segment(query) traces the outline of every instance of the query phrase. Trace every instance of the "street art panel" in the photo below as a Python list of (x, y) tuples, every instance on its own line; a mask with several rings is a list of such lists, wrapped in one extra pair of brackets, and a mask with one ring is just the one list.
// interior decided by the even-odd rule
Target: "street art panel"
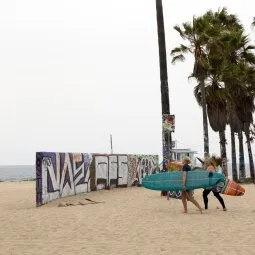
[(108, 157), (106, 156), (95, 156), (95, 170), (96, 168), (95, 174), (96, 186), (97, 190), (104, 189), (108, 188), (109, 186), (109, 178)]
[(36, 153), (36, 201), (37, 205), (44, 204), (50, 201), (58, 198), (77, 194), (83, 192), (89, 192), (90, 190), (89, 175), (90, 177), (90, 165), (92, 156), (90, 154), (64, 153), (49, 153), (46, 152), (42, 153)]
[(118, 156), (116, 155), (109, 155), (109, 176), (110, 188), (113, 188), (118, 186), (118, 176), (119, 172), (118, 163)]
[(118, 166), (119, 170), (118, 181), (118, 186), (127, 186), (128, 174), (128, 159), (127, 155), (122, 155), (118, 156)]
[(114, 154), (100, 154), (78, 153), (65, 153), (39, 152), (36, 155), (36, 201), (37, 207), (52, 200), (67, 196), (75, 195), (81, 193), (104, 189), (110, 189), (116, 187), (125, 187), (134, 185), (135, 182), (140, 183), (145, 176), (153, 173), (156, 169), (158, 165), (158, 156), (154, 155), (136, 155)]
[(128, 155), (128, 161), (129, 175), (128, 186), (131, 186), (142, 183), (142, 180), (145, 176), (150, 175), (158, 171), (158, 156), (156, 155)]

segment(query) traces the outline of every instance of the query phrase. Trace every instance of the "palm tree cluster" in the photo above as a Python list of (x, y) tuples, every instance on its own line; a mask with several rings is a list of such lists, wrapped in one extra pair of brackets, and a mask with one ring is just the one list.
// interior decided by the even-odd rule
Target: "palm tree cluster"
[(208, 119), (212, 130), (219, 133), (220, 152), (223, 172), (227, 177), (228, 175), (226, 145), (226, 138), (225, 133), (227, 124), (230, 126), (231, 136), (232, 158), (232, 172), (234, 180), (238, 180), (236, 157), (235, 135), (238, 135), (239, 147), (239, 179), (242, 180), (246, 177), (244, 157), (243, 138), (243, 134), (245, 135), (249, 158), (251, 179), (255, 182), (254, 175), (254, 166), (251, 147), (251, 143), (253, 134), (253, 113), (255, 109), (254, 101), (255, 91), (255, 46), (250, 44), (249, 38), (243, 26), (237, 16), (229, 13), (225, 7), (215, 12), (211, 11), (207, 11), (204, 15), (197, 17), (193, 17), (193, 21), (184, 23), (180, 26), (175, 26), (174, 28), (185, 42), (171, 51), (172, 63), (185, 60), (185, 56), (188, 52), (193, 55), (194, 59), (193, 69), (190, 77), (195, 78), (197, 84), (194, 89), (194, 94), (198, 104), (202, 107), (203, 115), (204, 151), (204, 157), (209, 157), (209, 148)]

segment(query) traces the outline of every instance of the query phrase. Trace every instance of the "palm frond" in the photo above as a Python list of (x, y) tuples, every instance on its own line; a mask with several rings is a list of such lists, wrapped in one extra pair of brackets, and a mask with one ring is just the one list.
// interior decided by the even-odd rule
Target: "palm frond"
[(255, 17), (254, 17), (252, 22), (252, 26), (255, 26)]
[(199, 106), (202, 107), (202, 100), (201, 91), (200, 86), (201, 88), (200, 84), (199, 84), (195, 86), (194, 89), (194, 95)]
[(179, 33), (182, 38), (186, 37), (185, 36), (184, 32), (179, 25), (175, 25), (174, 27), (174, 31), (175, 30)]
[(173, 49), (170, 54), (173, 56), (176, 54), (182, 53), (183, 54), (190, 52), (191, 52), (188, 46), (186, 46), (182, 44), (180, 46)]
[(185, 60), (185, 56), (182, 54), (178, 54), (180, 55), (177, 55), (173, 57), (171, 62), (174, 64), (175, 63), (178, 61), (184, 62), (183, 61)]
[(243, 51), (241, 54), (241, 58), (245, 59), (246, 62), (250, 64), (255, 64), (255, 57), (254, 53), (246, 52), (248, 51)]
[(193, 35), (193, 31), (194, 33), (193, 28), (193, 27), (191, 23), (189, 22), (184, 22), (182, 25), (186, 35), (187, 36)]
[(254, 50), (255, 49), (255, 45), (247, 45), (249, 46), (245, 47), (245, 50)]
[[(171, 51), (172, 63), (185, 60), (185, 54), (190, 53), (193, 55), (195, 60), (192, 73), (189, 78), (195, 78), (199, 81), (205, 81), (205, 87), (207, 110), (210, 124), (213, 130), (218, 131), (225, 130), (226, 122), (230, 123), (236, 133), (243, 125), (243, 121), (251, 121), (251, 116), (255, 109), (253, 100), (255, 96), (255, 45), (251, 44), (249, 36), (245, 34), (244, 28), (237, 16), (229, 13), (226, 7), (224, 7), (215, 12), (208, 10), (204, 15), (196, 17), (194, 16), (191, 22), (185, 22), (180, 25), (173, 28), (178, 32), (182, 39), (186, 40), (187, 44), (182, 44), (175, 48)], [(202, 98), (200, 83), (194, 87), (194, 93), (197, 103), (202, 106)], [(252, 24), (255, 26), (255, 16)]]

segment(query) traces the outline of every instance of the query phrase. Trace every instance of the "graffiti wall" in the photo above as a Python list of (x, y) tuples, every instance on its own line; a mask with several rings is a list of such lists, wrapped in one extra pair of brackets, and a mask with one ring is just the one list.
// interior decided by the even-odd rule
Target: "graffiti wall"
[(153, 173), (157, 170), (158, 162), (158, 155), (138, 155), (116, 154), (100, 154), (78, 153), (64, 153), (42, 152), (36, 152), (36, 201), (37, 207), (52, 200), (67, 196), (103, 189), (109, 189), (117, 187), (126, 187), (141, 184), (142, 178)]

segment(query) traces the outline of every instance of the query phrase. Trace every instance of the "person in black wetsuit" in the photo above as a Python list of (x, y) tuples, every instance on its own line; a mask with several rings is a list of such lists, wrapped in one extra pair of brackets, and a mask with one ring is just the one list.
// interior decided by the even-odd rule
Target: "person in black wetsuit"
[(183, 164), (183, 169), (182, 167), (183, 175), (183, 179), (182, 177), (183, 182), (182, 189), (182, 193), (181, 197), (184, 209), (184, 213), (187, 213), (187, 193), (189, 196), (189, 201), (193, 203), (199, 210), (202, 214), (202, 209), (198, 202), (194, 199), (194, 195), (192, 190), (186, 190), (186, 181), (188, 172), (191, 171), (191, 167), (189, 165), (191, 162), (189, 158), (190, 157), (185, 157), (182, 162)]
[[(214, 195), (218, 200), (222, 206), (223, 210), (223, 211), (227, 211), (223, 198), (220, 195), (220, 191), (219, 193), (216, 189), (216, 187), (211, 187), (213, 188), (208, 188), (204, 189), (203, 193), (203, 197), (205, 208), (206, 211), (208, 208), (208, 196), (211, 191), (212, 191)], [(208, 158), (204, 162), (204, 166), (207, 171), (211, 172), (215, 172), (216, 170), (216, 166), (213, 160)]]

